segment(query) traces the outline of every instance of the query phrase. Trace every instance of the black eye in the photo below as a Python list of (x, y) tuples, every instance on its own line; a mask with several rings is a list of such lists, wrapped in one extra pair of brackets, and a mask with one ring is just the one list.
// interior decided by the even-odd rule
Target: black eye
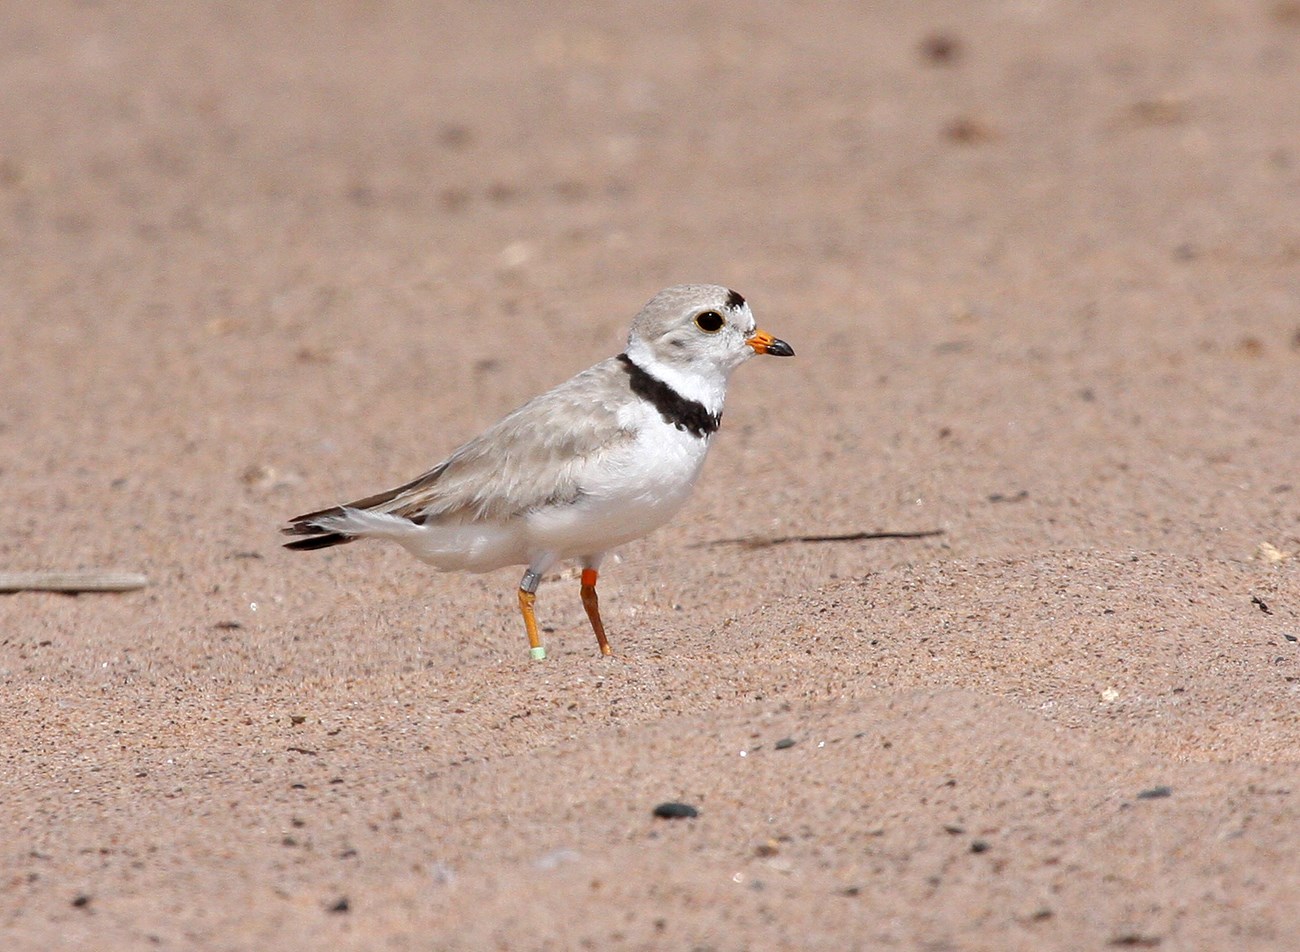
[(714, 333), (720, 330), (723, 326), (725, 322), (723, 317), (715, 311), (706, 311), (695, 317), (695, 323), (699, 328), (707, 333)]

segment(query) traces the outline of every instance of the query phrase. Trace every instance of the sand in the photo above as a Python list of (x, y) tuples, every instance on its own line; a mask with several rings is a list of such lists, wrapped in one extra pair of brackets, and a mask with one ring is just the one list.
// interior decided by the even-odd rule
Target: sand
[[(393, 3), (5, 4), (0, 65), (0, 571), (123, 570), (150, 578), (134, 593), (0, 595), (0, 943), (7, 949), (1290, 949), (1300, 926), (1300, 131), (1300, 6), (1286, 1), (729, 4)], [(659, 288), (688, 280), (732, 285), (799, 355), (742, 367), (702, 482), (678, 519), (605, 565), (600, 592), (616, 658), (597, 657), (571, 572), (543, 582), (538, 604), (551, 659), (530, 663), (514, 600), (518, 571), (443, 576), (381, 545), (286, 553), (276, 532), (285, 517), (409, 479), (524, 399), (621, 348), (629, 317)], [(668, 802), (690, 804), (695, 818), (656, 818)], [(868, 532), (917, 537), (799, 541)]]

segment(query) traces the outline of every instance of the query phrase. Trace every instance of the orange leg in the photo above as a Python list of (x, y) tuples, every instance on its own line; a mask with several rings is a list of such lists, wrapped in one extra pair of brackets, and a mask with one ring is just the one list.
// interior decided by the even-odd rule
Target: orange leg
[(610, 657), (612, 653), (606, 637), (602, 620), (600, 616), (596, 585), (598, 574), (597, 569), (585, 568), (581, 575), (581, 596), (583, 604), (598, 642), (601, 654)]
[(530, 646), (530, 657), (535, 660), (543, 660), (547, 657), (545, 649), (541, 644), (534, 609), (536, 597), (535, 591), (540, 578), (531, 572), (526, 573), (520, 587), (518, 594), (520, 608), (522, 613)]

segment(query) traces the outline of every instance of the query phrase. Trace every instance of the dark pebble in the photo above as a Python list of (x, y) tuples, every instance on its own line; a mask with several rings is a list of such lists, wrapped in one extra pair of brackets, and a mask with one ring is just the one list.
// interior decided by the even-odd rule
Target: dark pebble
[(350, 904), (347, 897), (340, 897), (337, 901), (328, 907), (327, 910), (332, 913), (347, 913), (350, 909)]
[(919, 51), (924, 61), (934, 64), (949, 64), (958, 59), (961, 52), (961, 42), (954, 36), (943, 33), (933, 33), (922, 40), (919, 46)]
[(653, 811), (655, 817), (667, 819), (693, 818), (699, 816), (699, 811), (694, 807), (688, 804), (677, 802), (665, 802), (656, 806)]
[(71, 905), (76, 908), (83, 908), (88, 906), (93, 898), (90, 895), (82, 893), (73, 898)]
[(1126, 933), (1118, 936), (1110, 940), (1108, 944), (1112, 946), (1123, 947), (1154, 948), (1162, 943), (1162, 937), (1158, 936), (1139, 933)]
[(989, 850), (991, 846), (987, 841), (981, 840), (974, 840), (970, 846), (970, 851), (977, 854), (985, 852)]
[(1171, 787), (1162, 785), (1150, 788), (1142, 791), (1137, 794), (1137, 799), (1146, 800), (1171, 797), (1173, 791)]
[[(997, 138), (997, 131), (991, 126), (979, 120), (968, 117), (958, 117), (943, 125), (942, 135), (949, 140), (957, 143), (968, 144), (977, 144)], [(969, 348), (964, 344), (957, 344), (957, 351), (963, 351)], [(940, 344), (940, 350), (948, 345)], [(946, 352), (957, 352), (950, 349)]]
[(795, 739), (787, 737), (777, 741), (774, 746), (775, 749), (780, 750), (791, 748), (797, 743)]

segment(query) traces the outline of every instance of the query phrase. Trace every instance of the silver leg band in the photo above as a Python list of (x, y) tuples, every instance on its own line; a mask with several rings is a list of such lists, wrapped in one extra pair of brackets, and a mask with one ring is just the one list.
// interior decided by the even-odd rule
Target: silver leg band
[(520, 589), (531, 594), (535, 593), (541, 581), (541, 575), (534, 572), (530, 569), (524, 573), (523, 577), (520, 584)]

